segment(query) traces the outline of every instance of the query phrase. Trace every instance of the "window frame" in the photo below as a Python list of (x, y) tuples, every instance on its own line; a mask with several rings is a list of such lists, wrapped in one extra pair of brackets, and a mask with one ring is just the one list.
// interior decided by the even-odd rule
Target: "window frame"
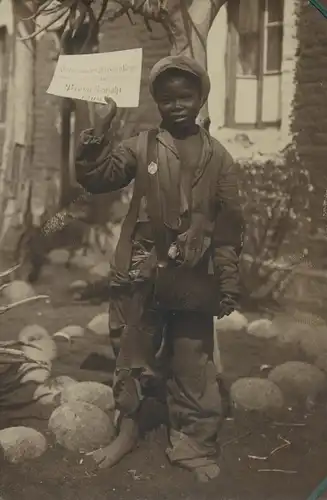
[(268, 21), (268, 0), (259, 0), (259, 23), (258, 42), (259, 46), (258, 75), (242, 75), (241, 79), (252, 79), (257, 81), (256, 104), (256, 123), (240, 124), (236, 122), (235, 117), (236, 98), (237, 72), (237, 64), (239, 41), (239, 34), (237, 29), (240, 4), (240, 0), (231, 0), (227, 4), (228, 29), (226, 59), (226, 82), (225, 123), (227, 127), (239, 129), (262, 129), (268, 127), (280, 127), (281, 123), (281, 119), (273, 122), (263, 122), (263, 101), (264, 77), (272, 75), (282, 75), (282, 67), (278, 70), (271, 71), (267, 70), (268, 44), (268, 33), (269, 27), (280, 26), (283, 31), (284, 23), (284, 18), (280, 21)]

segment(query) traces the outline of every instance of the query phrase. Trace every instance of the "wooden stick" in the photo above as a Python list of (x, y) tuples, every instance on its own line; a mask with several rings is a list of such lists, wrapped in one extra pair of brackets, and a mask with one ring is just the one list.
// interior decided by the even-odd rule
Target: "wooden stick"
[(260, 469), (256, 472), (276, 472), (288, 474), (296, 474), (299, 472), (297, 471), (292, 470), (274, 469)]
[(12, 303), (5, 306), (0, 307), (0, 314), (3, 314), (8, 311), (18, 306), (23, 305), (30, 302), (41, 299), (49, 299), (49, 296), (47, 295), (39, 295), (37, 296), (31, 297)]

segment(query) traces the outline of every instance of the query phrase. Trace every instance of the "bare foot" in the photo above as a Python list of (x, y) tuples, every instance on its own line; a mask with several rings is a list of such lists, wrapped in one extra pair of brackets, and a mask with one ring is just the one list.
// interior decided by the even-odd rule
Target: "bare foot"
[[(210, 459), (203, 457), (198, 457), (200, 458), (195, 458), (187, 460), (184, 460), (180, 462), (175, 462), (175, 466), (176, 465), (189, 471), (194, 473), (198, 481), (203, 482), (208, 482), (208, 481), (216, 478), (220, 474), (220, 470), (219, 466)], [(174, 464), (174, 460), (172, 463)]]
[(207, 482), (212, 479), (217, 478), (220, 473), (220, 469), (217, 464), (209, 464), (204, 466), (195, 468), (194, 471), (195, 474), (197, 479), (201, 482)]
[(126, 418), (122, 420), (119, 433), (115, 440), (109, 445), (104, 448), (101, 448), (91, 453), (90, 455), (95, 461), (99, 468), (108, 468), (112, 467), (116, 464), (135, 447), (138, 440), (138, 427), (136, 421), (130, 418)]

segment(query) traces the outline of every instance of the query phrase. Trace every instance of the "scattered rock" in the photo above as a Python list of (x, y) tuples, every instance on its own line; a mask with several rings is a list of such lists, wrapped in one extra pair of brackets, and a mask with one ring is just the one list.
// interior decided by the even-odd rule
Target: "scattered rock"
[(86, 330), (82, 327), (77, 325), (69, 325), (56, 332), (53, 336), (54, 338), (61, 337), (65, 338), (69, 340), (76, 338), (80, 338), (84, 337), (85, 331)]
[(78, 383), (70, 377), (66, 376), (59, 376), (55, 378), (47, 380), (44, 384), (38, 386), (35, 391), (33, 397), (34, 400), (38, 400), (39, 404), (48, 405), (55, 404), (56, 402), (57, 396), (61, 394), (65, 387), (72, 385), (76, 385)]
[(83, 370), (87, 370), (103, 372), (113, 374), (115, 369), (116, 360), (114, 352), (112, 346), (108, 345), (106, 348), (102, 348), (100, 352), (93, 352), (88, 355), (83, 361), (79, 367)]
[(248, 324), (248, 321), (246, 317), (237, 311), (233, 311), (229, 316), (226, 316), (220, 319), (215, 319), (215, 329), (219, 331), (240, 331), (246, 328)]
[(97, 382), (90, 381), (86, 381), (64, 387), (61, 394), (61, 403), (80, 402), (84, 402), (89, 403), (99, 408), (104, 411), (108, 411), (114, 409), (114, 401), (112, 389), (108, 386)]
[(278, 333), (277, 337), (277, 341), (281, 346), (286, 345), (292, 345), (300, 347), (302, 337), (310, 335), (312, 329), (309, 325), (302, 323), (297, 322), (288, 319), (286, 320), (278, 320), (273, 322)]
[(82, 280), (77, 280), (73, 282), (72, 282), (69, 287), (69, 290), (73, 293), (81, 292), (87, 288), (88, 284), (86, 281)]
[(22, 329), (18, 336), (19, 340), (26, 344), (30, 344), (22, 347), (23, 352), (32, 359), (36, 361), (42, 361), (46, 362), (54, 360), (57, 354), (56, 344), (48, 333), (46, 329), (38, 325), (29, 325)]
[(51, 265), (67, 265), (68, 261), (69, 261), (70, 255), (69, 251), (65, 249), (53, 249), (48, 255), (48, 259)]
[(77, 253), (71, 260), (71, 264), (79, 268), (84, 269), (89, 269), (97, 265), (98, 261), (98, 257), (96, 255), (90, 254), (85, 255)]
[(15, 280), (8, 284), (3, 290), (3, 295), (8, 302), (8, 303), (12, 303), (16, 302), (32, 297), (36, 295), (33, 288), (27, 283), (23, 281)]
[(20, 427), (12, 427), (4, 429), (0, 431), (0, 446), (3, 450), (4, 456), (10, 463), (19, 463), (23, 461), (40, 457), (47, 449), (47, 443), (45, 437), (40, 433), (34, 429), (22, 426)]
[(113, 421), (98, 407), (88, 403), (82, 402), (70, 402), (62, 405), (55, 409), (49, 420), (49, 429), (54, 435), (58, 443), (65, 448), (71, 451), (86, 452), (91, 452), (110, 443), (115, 435), (115, 430)]
[(327, 354), (327, 329), (323, 327), (312, 327), (308, 329), (308, 335), (302, 335), (300, 340), (300, 344), (301, 348), (306, 355), (311, 358), (317, 358), (321, 353), (326, 352)]
[(254, 336), (258, 338), (267, 339), (272, 338), (277, 336), (277, 331), (272, 321), (268, 319), (259, 319), (254, 321), (248, 325), (247, 331), (249, 335)]
[(268, 379), (276, 384), (289, 399), (293, 400), (300, 398), (314, 398), (326, 388), (326, 377), (323, 372), (316, 367), (308, 363), (296, 361), (289, 361), (274, 368), (268, 375)]
[(40, 364), (36, 362), (34, 363), (25, 363), (21, 365), (18, 370), (18, 374), (21, 375), (20, 382), (23, 384), (29, 382), (34, 382), (40, 384), (44, 383), (49, 377), (51, 373), (51, 363), (45, 364)]
[(230, 393), (232, 401), (235, 407), (236, 408), (244, 410), (254, 410), (263, 412), (280, 409), (283, 405), (283, 395), (280, 389), (270, 380), (258, 378), (240, 378), (231, 387)]
[(109, 335), (109, 314), (107, 313), (103, 313), (96, 316), (91, 320), (87, 326), (88, 329), (93, 333), (99, 335)]
[(90, 269), (90, 274), (95, 277), (107, 278), (110, 274), (111, 268), (110, 264), (107, 262), (100, 262), (100, 263)]

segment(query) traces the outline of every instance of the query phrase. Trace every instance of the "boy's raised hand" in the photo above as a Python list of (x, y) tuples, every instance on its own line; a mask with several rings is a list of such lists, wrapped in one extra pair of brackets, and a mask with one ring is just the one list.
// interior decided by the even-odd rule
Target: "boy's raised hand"
[(113, 99), (109, 97), (105, 97), (106, 104), (96, 104), (95, 109), (97, 116), (94, 132), (95, 136), (100, 136), (107, 133), (110, 128), (112, 122), (116, 115), (117, 111), (117, 104)]

